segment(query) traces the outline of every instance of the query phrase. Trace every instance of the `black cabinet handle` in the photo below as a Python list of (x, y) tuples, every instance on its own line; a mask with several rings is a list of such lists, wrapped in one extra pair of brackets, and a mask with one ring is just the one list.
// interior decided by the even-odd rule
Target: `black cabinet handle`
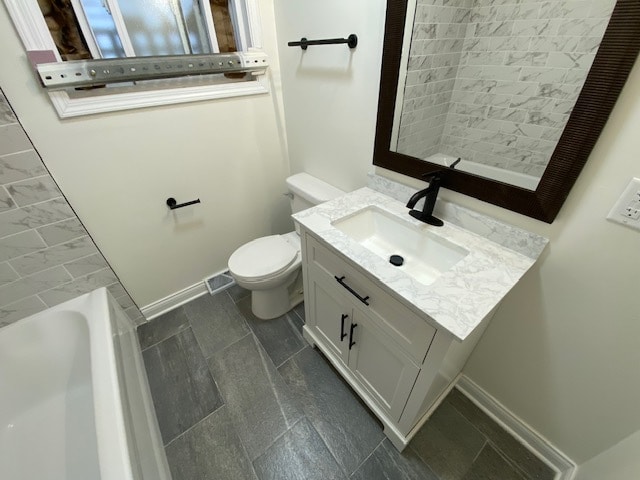
[(342, 314), (341, 317), (341, 334), (340, 341), (342, 342), (347, 335), (348, 334), (344, 332), (345, 321), (348, 317), (348, 314)]
[(353, 295), (359, 300), (366, 305), (369, 306), (369, 305), (368, 301), (370, 297), (369, 296), (363, 297), (360, 295), (354, 290), (344, 282), (345, 276), (337, 277), (339, 276), (334, 276), (335, 279), (345, 288)]
[(355, 323), (352, 323), (350, 329), (349, 348), (350, 351), (352, 348), (356, 343), (357, 342), (353, 341), (353, 334), (355, 327), (359, 326)]

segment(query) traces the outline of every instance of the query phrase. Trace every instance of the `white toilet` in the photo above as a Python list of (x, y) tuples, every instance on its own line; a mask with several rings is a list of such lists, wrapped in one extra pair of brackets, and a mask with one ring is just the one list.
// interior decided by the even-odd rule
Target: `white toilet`
[[(301, 265), (301, 250), (299, 233), (295, 231), (286, 234), (261, 237), (239, 247), (230, 257), (228, 263), (229, 270), (238, 285), (251, 291), (252, 303), (252, 310), (255, 316), (262, 319), (272, 319), (280, 316), (303, 301)], [(332, 199), (346, 193), (306, 173), (300, 173), (290, 176), (286, 180), (291, 200), (292, 212), (295, 213)]]

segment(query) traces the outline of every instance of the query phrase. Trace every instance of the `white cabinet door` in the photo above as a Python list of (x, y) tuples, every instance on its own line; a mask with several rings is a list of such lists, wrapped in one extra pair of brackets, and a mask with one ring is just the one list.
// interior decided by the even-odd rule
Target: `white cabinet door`
[(402, 350), (360, 310), (354, 308), (353, 331), (352, 346), (349, 356), (349, 367), (358, 380), (368, 391), (379, 405), (396, 421), (400, 418), (405, 405), (420, 370)]
[(348, 302), (330, 288), (324, 286), (313, 277), (309, 282), (311, 289), (308, 296), (311, 306), (311, 319), (310, 326), (321, 341), (324, 347), (329, 349), (346, 364), (348, 363), (349, 347), (349, 332), (351, 321), (352, 310)]

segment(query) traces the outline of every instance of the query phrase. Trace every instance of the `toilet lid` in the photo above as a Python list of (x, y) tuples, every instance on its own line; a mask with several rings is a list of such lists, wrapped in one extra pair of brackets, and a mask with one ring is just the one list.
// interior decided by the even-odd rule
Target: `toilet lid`
[(228, 263), (229, 269), (233, 275), (252, 281), (256, 281), (276, 275), (287, 269), (295, 260), (298, 252), (292, 245), (279, 235), (273, 235), (256, 239), (238, 248), (231, 256)]

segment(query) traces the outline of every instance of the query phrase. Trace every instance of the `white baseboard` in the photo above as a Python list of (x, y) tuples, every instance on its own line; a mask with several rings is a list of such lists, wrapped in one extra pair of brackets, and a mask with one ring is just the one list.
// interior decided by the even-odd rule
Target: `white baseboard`
[(145, 306), (140, 309), (145, 318), (149, 321), (196, 298), (209, 293), (205, 284), (201, 281), (184, 289), (174, 293), (157, 301)]
[(499, 402), (470, 379), (463, 375), (458, 382), (456, 387), (477, 406), (528, 448), (545, 463), (558, 472), (554, 480), (572, 480), (577, 470), (576, 464), (529, 426), (507, 409)]

